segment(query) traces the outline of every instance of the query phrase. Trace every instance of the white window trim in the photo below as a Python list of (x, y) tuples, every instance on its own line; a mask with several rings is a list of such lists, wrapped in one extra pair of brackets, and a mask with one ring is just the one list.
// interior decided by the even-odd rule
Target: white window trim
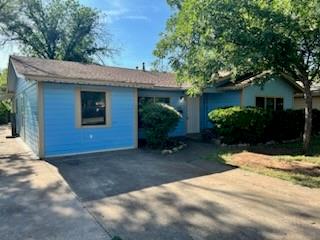
[[(79, 128), (110, 128), (112, 125), (112, 117), (111, 115), (112, 111), (111, 106), (112, 108), (111, 99), (111, 92), (112, 91), (103, 89), (95, 88), (77, 88), (76, 91), (76, 97), (75, 101), (76, 101), (75, 107), (76, 113), (76, 127)], [(81, 93), (82, 91), (89, 92), (104, 92), (105, 94), (105, 104), (106, 108), (105, 115), (106, 123), (102, 125), (82, 125), (81, 106)]]

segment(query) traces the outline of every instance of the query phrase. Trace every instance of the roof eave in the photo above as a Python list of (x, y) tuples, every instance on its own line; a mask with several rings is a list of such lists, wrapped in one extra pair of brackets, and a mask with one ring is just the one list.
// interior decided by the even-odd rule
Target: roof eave
[(106, 86), (123, 87), (131, 87), (135, 88), (140, 87), (152, 87), (155, 85), (151, 84), (133, 83), (128, 82), (110, 81), (106, 81), (94, 79), (90, 80), (84, 79), (79, 79), (60, 77), (55, 77), (41, 76), (26, 74), (25, 77), (29, 80), (33, 80), (41, 82), (65, 83), (71, 84), (75, 84), (96, 85)]
[(159, 86), (153, 84), (135, 83), (124, 82), (114, 81), (93, 80), (79, 79), (69, 78), (40, 76), (27, 74), (29, 75), (25, 75), (25, 78), (29, 80), (33, 80), (37, 81), (46, 82), (60, 83), (75, 84), (96, 85), (103, 86), (124, 87), (140, 88), (145, 89), (163, 90), (174, 91), (183, 91), (188, 89), (188, 87), (181, 86), (180, 88), (179, 86), (175, 87)]

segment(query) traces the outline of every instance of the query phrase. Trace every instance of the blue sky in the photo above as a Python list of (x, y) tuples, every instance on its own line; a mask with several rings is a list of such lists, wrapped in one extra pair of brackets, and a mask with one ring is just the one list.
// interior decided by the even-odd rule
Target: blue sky
[[(146, 62), (148, 68), (154, 59), (152, 52), (159, 38), (159, 34), (165, 29), (165, 24), (170, 14), (170, 9), (165, 0), (79, 0), (82, 4), (96, 8), (104, 12), (107, 16), (105, 20), (107, 31), (112, 34), (113, 46), (120, 49), (120, 53), (111, 59), (106, 59), (105, 63), (109, 65), (134, 68), (138, 65), (141, 69), (142, 62)], [(3, 49), (0, 49), (0, 70), (6, 67), (9, 54), (18, 53), (18, 48), (15, 46), (7, 46)]]

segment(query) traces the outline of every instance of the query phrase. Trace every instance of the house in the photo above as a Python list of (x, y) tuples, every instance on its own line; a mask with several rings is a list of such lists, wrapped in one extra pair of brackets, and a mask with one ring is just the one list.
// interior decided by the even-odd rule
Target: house
[[(316, 109), (320, 110), (320, 84), (318, 83), (319, 84), (314, 84), (311, 88), (313, 100), (313, 108)], [(304, 93), (296, 93), (294, 97), (294, 109), (304, 109), (306, 104), (305, 101), (303, 94)]]
[(237, 105), (242, 106), (258, 106), (272, 109), (293, 108), (295, 94), (302, 91), (301, 87), (287, 79), (274, 78), (267, 82), (263, 87), (253, 84), (256, 76), (233, 82), (228, 79), (223, 79), (216, 84), (206, 89), (202, 96), (193, 98), (186, 96), (185, 92), (188, 86), (176, 84), (175, 75), (168, 73), (162, 73), (86, 64), (72, 62), (23, 57), (11, 56), (9, 60), (8, 72), (8, 92), (12, 94), (13, 110), (16, 114), (16, 122), (17, 132), (35, 154), (42, 158), (113, 150), (137, 148), (139, 135), (138, 110), (139, 105), (146, 101), (167, 103), (175, 107), (183, 116), (175, 130), (170, 135), (175, 136), (183, 136), (190, 133), (198, 133), (202, 129), (210, 127), (207, 114), (215, 108)]

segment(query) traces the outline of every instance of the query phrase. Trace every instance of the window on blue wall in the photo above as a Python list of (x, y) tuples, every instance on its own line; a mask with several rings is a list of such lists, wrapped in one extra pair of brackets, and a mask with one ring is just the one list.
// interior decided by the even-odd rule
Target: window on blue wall
[(106, 125), (106, 92), (83, 91), (81, 91), (81, 92), (81, 126), (85, 126)]
[(284, 100), (283, 98), (271, 97), (256, 97), (256, 107), (257, 107), (269, 110), (275, 111), (279, 111), (284, 109)]
[(138, 126), (140, 129), (142, 125), (141, 118), (141, 110), (140, 112), (141, 107), (145, 104), (152, 103), (164, 103), (169, 105), (170, 103), (170, 98), (168, 97), (138, 97), (138, 104), (139, 108), (138, 113)]
[(161, 103), (170, 104), (170, 98), (162, 97), (156, 97), (155, 99), (155, 103)]
[(266, 103), (266, 109), (269, 110), (274, 110), (275, 108), (275, 99), (273, 98), (269, 98), (268, 96)]
[(256, 107), (261, 108), (263, 108), (264, 110), (265, 106), (265, 98), (263, 97), (256, 97)]
[(284, 109), (284, 102), (283, 98), (276, 98), (276, 110), (279, 111)]

